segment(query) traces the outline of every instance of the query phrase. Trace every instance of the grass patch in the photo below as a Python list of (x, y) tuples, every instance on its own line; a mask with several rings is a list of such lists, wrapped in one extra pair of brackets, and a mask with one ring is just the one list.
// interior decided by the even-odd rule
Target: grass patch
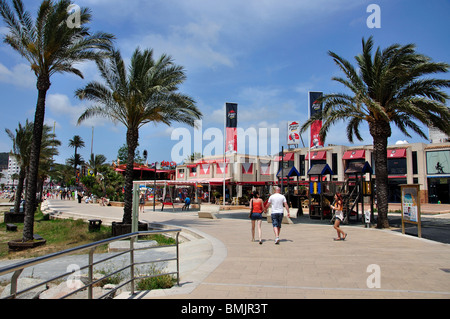
[(136, 282), (136, 289), (140, 291), (152, 290), (157, 289), (166, 289), (171, 288), (175, 284), (176, 280), (175, 276), (171, 275), (161, 275), (163, 271), (152, 266), (145, 271), (141, 276), (154, 276), (156, 277), (151, 277), (140, 279)]
[(172, 245), (176, 244), (176, 240), (174, 238), (163, 236), (165, 235), (159, 234), (153, 234), (151, 235), (139, 236), (139, 239), (142, 240), (154, 240), (161, 246), (168, 245)]
[[(89, 223), (82, 220), (60, 219), (49, 219), (48, 215), (44, 215), (38, 207), (35, 214), (34, 234), (38, 234), (46, 240), (46, 245), (29, 250), (17, 252), (9, 252), (7, 243), (12, 240), (17, 240), (22, 238), (23, 228), (23, 223), (15, 223), (17, 226), (17, 232), (12, 232), (6, 231), (6, 225), (4, 222), (0, 223), (0, 259), (32, 258), (41, 256), (94, 242), (113, 237), (111, 227), (102, 225), (99, 231), (89, 232)], [(171, 245), (176, 244), (176, 239), (160, 234), (151, 234), (153, 235), (139, 236), (140, 239), (157, 241), (158, 245)], [(102, 253), (107, 252), (108, 248), (107, 244), (97, 248), (96, 253)], [(81, 255), (87, 251), (80, 251)]]
[[(38, 234), (43, 237), (47, 241), (45, 245), (31, 250), (16, 252), (8, 252), (8, 241), (22, 239), (23, 223), (16, 223), (18, 232), (6, 232), (6, 223), (0, 223), (0, 259), (8, 259), (36, 257), (98, 241), (111, 237), (111, 227), (101, 225), (99, 232), (89, 232), (88, 227), (88, 223), (81, 220), (60, 219), (52, 220), (43, 215), (39, 208), (38, 208), (35, 214), (34, 230), (34, 234)], [(108, 249), (106, 244), (105, 247), (98, 248), (99, 252), (104, 252)]]

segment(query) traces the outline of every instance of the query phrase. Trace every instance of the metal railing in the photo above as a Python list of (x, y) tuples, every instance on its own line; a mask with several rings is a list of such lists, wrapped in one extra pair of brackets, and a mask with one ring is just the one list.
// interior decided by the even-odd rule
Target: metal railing
[[(177, 284), (179, 287), (179, 234), (182, 229), (166, 229), (162, 230), (155, 230), (135, 232), (107, 239), (62, 251), (15, 264), (6, 267), (0, 268), (0, 276), (12, 273), (10, 295), (3, 299), (14, 299), (18, 296), (29, 291), (56, 280), (72, 275), (76, 270), (73, 270), (51, 278), (35, 285), (17, 292), (17, 281), (24, 269), (46, 262), (86, 250), (89, 250), (88, 257), (88, 265), (80, 267), (77, 271), (88, 270), (88, 282), (81, 287), (60, 298), (63, 299), (70, 296), (87, 288), (88, 292), (88, 299), (93, 299), (93, 291), (94, 285), (106, 279), (127, 269), (130, 271), (130, 279), (122, 283), (101, 296), (97, 298), (100, 299), (110, 296), (116, 291), (131, 282), (131, 294), (135, 294), (135, 281), (146, 278), (163, 276), (167, 275), (171, 276), (176, 274)], [(104, 277), (94, 280), (94, 266), (128, 253), (130, 253), (129, 264), (124, 267), (107, 274)], [(176, 233), (175, 239), (177, 243), (169, 245), (155, 246), (135, 248), (134, 245), (139, 236), (158, 234), (164, 234), (167, 233)], [(159, 259), (140, 262), (135, 262), (135, 251), (162, 248), (167, 247), (176, 247), (176, 257), (173, 258)], [(176, 261), (176, 271), (145, 276), (136, 276), (135, 271), (135, 266), (146, 264), (161, 262), (168, 262), (170, 261)], [(94, 262), (94, 251), (99, 246), (125, 239), (130, 239), (130, 248), (108, 257)]]

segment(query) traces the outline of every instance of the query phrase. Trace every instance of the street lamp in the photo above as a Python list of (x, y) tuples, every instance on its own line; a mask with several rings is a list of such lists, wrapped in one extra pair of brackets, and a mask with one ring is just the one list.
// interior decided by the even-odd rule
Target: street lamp
[(160, 168), (160, 164), (159, 162), (155, 162), (153, 165), (154, 171), (154, 186), (153, 191), (154, 189), (153, 200), (153, 211), (155, 211), (156, 192), (156, 170)]

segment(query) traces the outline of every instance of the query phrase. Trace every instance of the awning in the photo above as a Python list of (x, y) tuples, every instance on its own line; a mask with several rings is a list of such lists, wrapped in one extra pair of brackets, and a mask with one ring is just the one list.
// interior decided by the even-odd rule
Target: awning
[(349, 150), (351, 151), (346, 151), (342, 159), (346, 160), (355, 159), (365, 159), (365, 150)]
[[(132, 182), (135, 184), (144, 185), (150, 185), (150, 186), (155, 184), (159, 186), (164, 185), (188, 185), (203, 184), (218, 185), (222, 185), (224, 180), (223, 178), (199, 178), (197, 179), (192, 179), (181, 181), (183, 180), (161, 180), (151, 181), (153, 180), (145, 181), (136, 181)], [(227, 183), (231, 182), (229, 177), (224, 179), (226, 183)]]
[(134, 167), (133, 170), (144, 171), (153, 171), (156, 169), (145, 167)]
[[(286, 153), (283, 157), (283, 161), (287, 162), (288, 161), (294, 161), (294, 153), (292, 152), (288, 153)], [(282, 157), (280, 156), (276, 156), (274, 159), (274, 161), (280, 162), (282, 159)]]
[(292, 152), (285, 154), (283, 160), (284, 161), (294, 161), (294, 153)]
[[(223, 184), (224, 180), (222, 177), (218, 177), (220, 178), (203, 178), (193, 179), (187, 180), (187, 182), (194, 183), (202, 184), (219, 185)], [(230, 181), (230, 178), (228, 177), (224, 179), (226, 183)]]
[(406, 149), (390, 149), (389, 151), (388, 149), (387, 156), (389, 158), (406, 158)]
[(311, 160), (326, 160), (326, 151), (310, 151), (312, 152), (308, 152), (305, 159), (308, 160), (311, 153)]
[(247, 182), (236, 182), (237, 185), (247, 185), (262, 186), (267, 184), (271, 184), (273, 182), (271, 181), (249, 181)]
[(344, 173), (347, 174), (364, 174), (368, 173), (373, 174), (373, 172), (372, 168), (368, 162), (367, 161), (364, 163), (350, 163), (350, 164)]

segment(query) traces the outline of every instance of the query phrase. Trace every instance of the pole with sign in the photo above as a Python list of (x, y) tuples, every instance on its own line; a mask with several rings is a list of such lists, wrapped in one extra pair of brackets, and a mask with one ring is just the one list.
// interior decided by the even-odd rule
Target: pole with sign
[(402, 214), (402, 233), (405, 234), (405, 223), (414, 224), (418, 226), (418, 237), (422, 238), (421, 225), (420, 199), (419, 185), (415, 184), (408, 184), (406, 185), (401, 185), (401, 192)]

